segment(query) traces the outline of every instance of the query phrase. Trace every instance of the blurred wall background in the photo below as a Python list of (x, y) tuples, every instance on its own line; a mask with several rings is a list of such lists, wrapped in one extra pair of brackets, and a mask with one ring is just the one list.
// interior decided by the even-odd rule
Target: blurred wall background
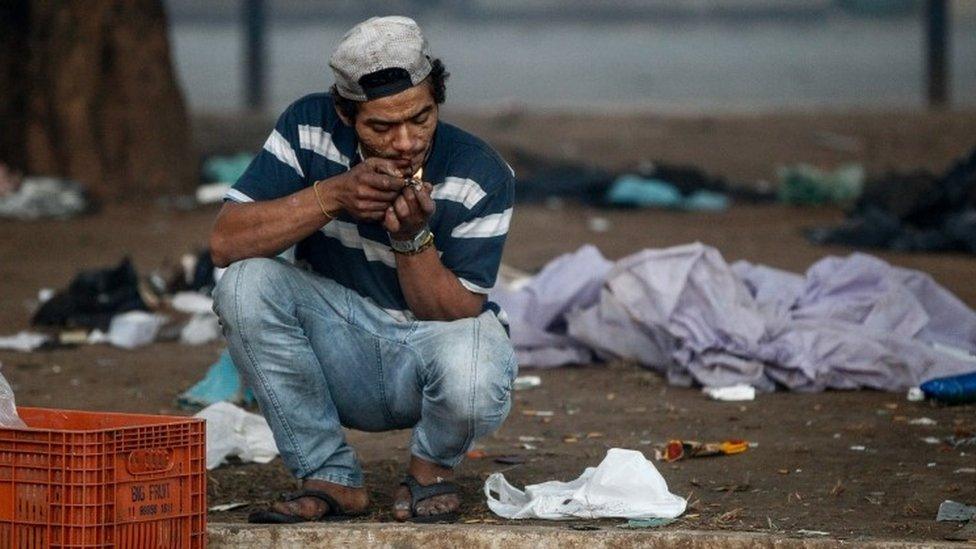
[[(277, 112), (304, 94), (325, 89), (332, 81), (326, 62), (336, 42), (350, 26), (370, 15), (407, 14), (417, 19), (426, 30), (434, 54), (442, 58), (452, 73), (448, 103), (454, 107), (472, 108), (517, 105), (568, 110), (645, 108), (664, 111), (724, 111), (835, 108), (922, 108), (925, 104), (924, 27), (923, 0), (501, 0), (395, 0), (391, 1), (315, 0), (266, 0), (266, 111)], [(166, 0), (175, 66), (191, 111), (235, 112), (244, 108), (242, 0)], [(951, 0), (949, 96), (954, 106), (976, 106), (976, 1)]]

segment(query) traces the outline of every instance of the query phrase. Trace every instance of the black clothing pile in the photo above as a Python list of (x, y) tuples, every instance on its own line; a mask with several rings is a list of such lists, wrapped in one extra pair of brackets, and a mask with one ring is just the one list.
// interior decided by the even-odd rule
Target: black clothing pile
[(846, 220), (840, 226), (816, 228), (807, 231), (808, 238), (816, 244), (840, 244), (858, 247), (881, 248), (902, 251), (958, 251), (976, 254), (976, 147), (965, 157), (940, 176), (921, 171), (908, 174), (893, 174), (868, 182), (863, 194)]
[(747, 185), (734, 183), (723, 177), (710, 175), (697, 167), (659, 162), (648, 163), (636, 170), (614, 172), (580, 162), (545, 158), (520, 149), (506, 150), (506, 155), (517, 175), (516, 201), (520, 203), (541, 203), (554, 198), (569, 200), (597, 207), (608, 207), (607, 193), (618, 177), (627, 173), (634, 173), (644, 178), (660, 180), (671, 184), (687, 197), (701, 190), (724, 194), (735, 200), (747, 202), (767, 202), (775, 200), (775, 193), (770, 190), (756, 190)]
[(129, 257), (125, 257), (117, 266), (103, 269), (86, 270), (77, 274), (67, 289), (58, 292), (38, 309), (31, 321), (33, 325), (69, 328), (86, 328), (107, 331), (112, 317), (117, 314), (128, 311), (149, 309), (139, 289), (139, 278)]

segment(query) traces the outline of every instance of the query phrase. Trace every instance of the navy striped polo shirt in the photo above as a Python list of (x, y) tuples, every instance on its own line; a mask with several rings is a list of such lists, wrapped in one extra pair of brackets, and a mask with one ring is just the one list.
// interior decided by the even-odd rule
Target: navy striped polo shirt
[[(442, 264), (457, 276), (461, 284), (472, 292), (487, 294), (494, 286), (511, 217), (514, 197), (514, 174), (504, 160), (486, 143), (457, 127), (439, 121), (424, 171), (424, 180), (432, 184), (436, 209), (429, 223)], [(315, 183), (343, 173), (359, 162), (357, 137), (353, 129), (343, 123), (337, 114), (330, 93), (315, 93), (296, 101), (282, 114), (260, 152), (225, 196), (225, 200), (244, 202), (270, 200), (292, 194)], [(315, 271), (359, 293), (399, 320), (413, 319), (398, 282), (395, 259), (387, 233), (380, 224), (360, 223), (344, 213), (295, 245), (294, 259), (306, 263)], [(486, 307), (496, 311), (498, 306), (486, 303)]]

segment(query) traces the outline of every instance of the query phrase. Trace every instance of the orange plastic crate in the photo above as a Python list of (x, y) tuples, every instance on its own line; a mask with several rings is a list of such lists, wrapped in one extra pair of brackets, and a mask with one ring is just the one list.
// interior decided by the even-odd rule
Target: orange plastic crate
[(124, 547), (129, 548), (198, 548), (206, 545), (205, 421), (199, 418), (78, 411), (21, 407), (17, 410), (29, 429), (0, 429), (0, 548)]

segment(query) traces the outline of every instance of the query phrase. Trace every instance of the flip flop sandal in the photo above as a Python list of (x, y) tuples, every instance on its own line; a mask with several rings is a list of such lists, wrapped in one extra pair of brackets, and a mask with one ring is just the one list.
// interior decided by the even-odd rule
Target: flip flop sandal
[(458, 493), (458, 487), (455, 483), (448, 481), (443, 481), (426, 486), (422, 485), (411, 475), (407, 474), (401, 484), (407, 487), (411, 496), (410, 510), (413, 515), (408, 521), (416, 523), (452, 523), (457, 521), (459, 517), (458, 513), (454, 511), (438, 514), (417, 516), (417, 504), (430, 498), (442, 495)]
[(248, 523), (279, 524), (290, 524), (304, 522), (325, 522), (349, 520), (355, 516), (346, 513), (341, 506), (331, 495), (323, 491), (307, 489), (285, 495), (281, 501), (285, 502), (292, 501), (305, 497), (310, 497), (318, 499), (328, 504), (328, 509), (316, 517), (308, 518), (298, 515), (283, 513), (269, 509), (253, 512), (248, 517)]

